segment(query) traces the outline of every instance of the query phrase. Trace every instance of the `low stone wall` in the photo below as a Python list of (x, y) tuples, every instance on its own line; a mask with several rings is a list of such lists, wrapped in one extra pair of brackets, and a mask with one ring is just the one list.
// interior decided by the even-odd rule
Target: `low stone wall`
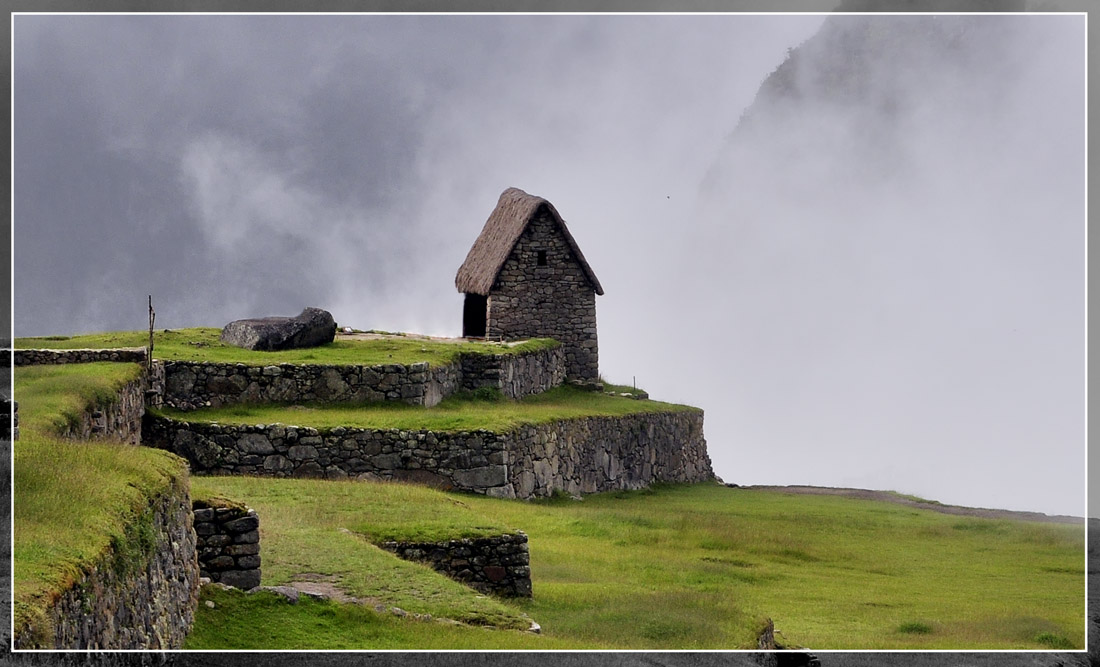
[(194, 504), (194, 528), (197, 538), (197, 547), (200, 575), (216, 582), (246, 590), (260, 585), (261, 571), (259, 520), (255, 510), (245, 507), (225, 505), (197, 500)]
[(144, 376), (127, 384), (117, 393), (115, 402), (97, 406), (90, 411), (83, 414), (78, 424), (67, 429), (62, 435), (67, 438), (84, 440), (106, 438), (120, 440), (134, 445), (141, 444), (142, 421), (145, 410), (145, 399), (147, 382)]
[(336, 428), (322, 432), (312, 428), (280, 425), (238, 425), (183, 422), (147, 414), (143, 434), (145, 444), (170, 450), (190, 461), (193, 473), (341, 479), (398, 479), (504, 497), (530, 498), (551, 495), (556, 489), (575, 494), (641, 488), (656, 481), (679, 482), (702, 481), (713, 477), (703, 438), (703, 412), (688, 411), (574, 419), (520, 428), (506, 434), (483, 431), (448, 433), (443, 432)]
[(404, 559), (422, 562), (436, 570), (481, 592), (509, 597), (531, 597), (532, 591), (529, 562), (529, 554), (526, 534), (518, 532), (485, 538), (468, 538), (429, 543), (385, 542), (380, 546)]
[(162, 495), (154, 500), (144, 514), (128, 527), (124, 548), (110, 550), (47, 610), (45, 617), (16, 629), (13, 645), (17, 649), (106, 650), (129, 649), (179, 649), (190, 630), (198, 600), (199, 572), (196, 555), (196, 544), (185, 468), (181, 467), (180, 475)]
[(565, 361), (561, 346), (527, 353), (494, 355), (464, 354), (456, 364), (433, 367), (424, 362), (409, 365), (391, 364), (371, 366), (278, 364), (260, 367), (233, 363), (166, 361), (154, 364), (163, 368), (163, 403), (172, 407), (185, 410), (244, 403), (365, 402), (400, 401), (416, 405), (433, 406), (460, 389), (475, 389), (486, 386), (499, 388), (506, 397), (518, 398), (562, 384), (565, 376)]
[(510, 436), (508, 482), (502, 489), (504, 497), (526, 498), (550, 496), (556, 489), (575, 494), (643, 488), (656, 481), (679, 482), (697, 482), (714, 478), (703, 433), (703, 413), (700, 409), (682, 412), (646, 413), (620, 417), (593, 417), (565, 420), (546, 425), (522, 426)]
[(401, 401), (416, 405), (435, 405), (457, 387), (456, 371), (451, 367), (430, 368), (426, 361), (410, 365), (350, 366), (281, 364), (260, 367), (241, 364), (205, 362), (164, 361), (165, 372), (163, 401), (166, 405), (185, 410), (242, 403), (356, 402)]
[(484, 387), (498, 388), (505, 397), (516, 399), (539, 393), (562, 384), (566, 378), (564, 347), (558, 346), (553, 348), (532, 353), (511, 355), (489, 355), (467, 354), (461, 356), (462, 388), (472, 390)]
[(14, 349), (13, 354), (13, 363), (17, 366), (28, 365), (49, 364), (86, 363), (114, 361), (119, 362), (146, 363), (146, 348), (134, 348), (100, 349), (77, 349), (65, 350), (43, 349)]

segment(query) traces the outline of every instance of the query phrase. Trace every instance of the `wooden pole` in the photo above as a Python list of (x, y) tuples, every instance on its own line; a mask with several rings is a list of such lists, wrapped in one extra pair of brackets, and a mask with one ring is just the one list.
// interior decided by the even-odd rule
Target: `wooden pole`
[(151, 296), (149, 294), (149, 340), (147, 354), (147, 370), (151, 371), (153, 362), (153, 352), (154, 344), (153, 337), (155, 317), (155, 312), (152, 305)]

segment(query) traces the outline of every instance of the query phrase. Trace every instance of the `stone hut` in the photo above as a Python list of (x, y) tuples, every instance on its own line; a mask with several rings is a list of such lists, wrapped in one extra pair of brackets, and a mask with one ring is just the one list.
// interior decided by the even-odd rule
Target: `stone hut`
[(594, 296), (603, 294), (603, 289), (555, 207), (548, 201), (515, 188), (504, 191), (456, 276), (456, 288), (465, 295), (463, 318), (463, 336), (510, 340), (537, 337), (550, 337), (562, 342), (566, 358), (567, 379), (575, 382), (592, 383), (598, 380), (598, 351)]

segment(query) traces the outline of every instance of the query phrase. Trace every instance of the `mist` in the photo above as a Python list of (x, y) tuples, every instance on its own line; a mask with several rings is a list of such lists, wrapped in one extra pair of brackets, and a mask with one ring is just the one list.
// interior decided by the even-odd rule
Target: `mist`
[[(896, 490), (955, 503), (1081, 515), (1084, 511), (1084, 18), (1016, 17), (994, 27), (981, 17), (944, 17), (957, 52), (937, 55), (917, 45), (851, 79), (863, 82), (840, 99), (823, 92), (845, 87), (814, 69), (838, 59), (835, 37), (844, 16), (725, 16), (17, 16), (14, 31), (14, 331), (16, 336), (141, 329), (152, 293), (159, 327), (220, 326), (236, 318), (295, 314), (307, 305), (327, 308), (343, 326), (459, 336), (462, 308), (453, 277), (502, 190), (513, 185), (550, 200), (562, 214), (607, 293), (597, 300), (602, 376), (646, 388), (654, 398), (703, 406), (714, 471), (727, 482), (854, 486)], [(892, 44), (899, 17), (878, 17)]]

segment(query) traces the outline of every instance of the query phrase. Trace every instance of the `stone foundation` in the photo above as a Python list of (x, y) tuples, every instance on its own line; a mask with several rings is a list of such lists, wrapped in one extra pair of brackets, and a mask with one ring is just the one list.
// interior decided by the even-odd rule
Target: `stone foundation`
[(654, 482), (695, 482), (713, 478), (704, 440), (702, 410), (662, 413), (643, 413), (619, 417), (590, 417), (522, 427), (506, 434), (481, 431), (449, 433), (428, 431), (376, 430), (338, 427), (322, 432), (312, 428), (280, 425), (255, 426), (183, 422), (152, 415), (145, 416), (144, 444), (167, 449), (189, 460), (193, 473), (367, 480), (396, 479), (502, 497), (530, 498), (548, 496), (557, 490), (575, 494), (642, 488)]
[(462, 389), (475, 390), (483, 387), (498, 388), (506, 398), (517, 399), (540, 393), (565, 382), (565, 348), (559, 347), (534, 353), (511, 355), (485, 355), (467, 354), (461, 356), (461, 385)]
[(508, 597), (532, 597), (527, 536), (521, 532), (485, 538), (469, 538), (427, 543), (385, 542), (380, 546), (404, 559), (422, 562), (436, 570), (481, 592)]
[(196, 501), (194, 505), (194, 527), (197, 538), (197, 549), (200, 575), (216, 582), (246, 590), (260, 585), (261, 571), (259, 520), (254, 510), (244, 507), (221, 504), (216, 502)]

